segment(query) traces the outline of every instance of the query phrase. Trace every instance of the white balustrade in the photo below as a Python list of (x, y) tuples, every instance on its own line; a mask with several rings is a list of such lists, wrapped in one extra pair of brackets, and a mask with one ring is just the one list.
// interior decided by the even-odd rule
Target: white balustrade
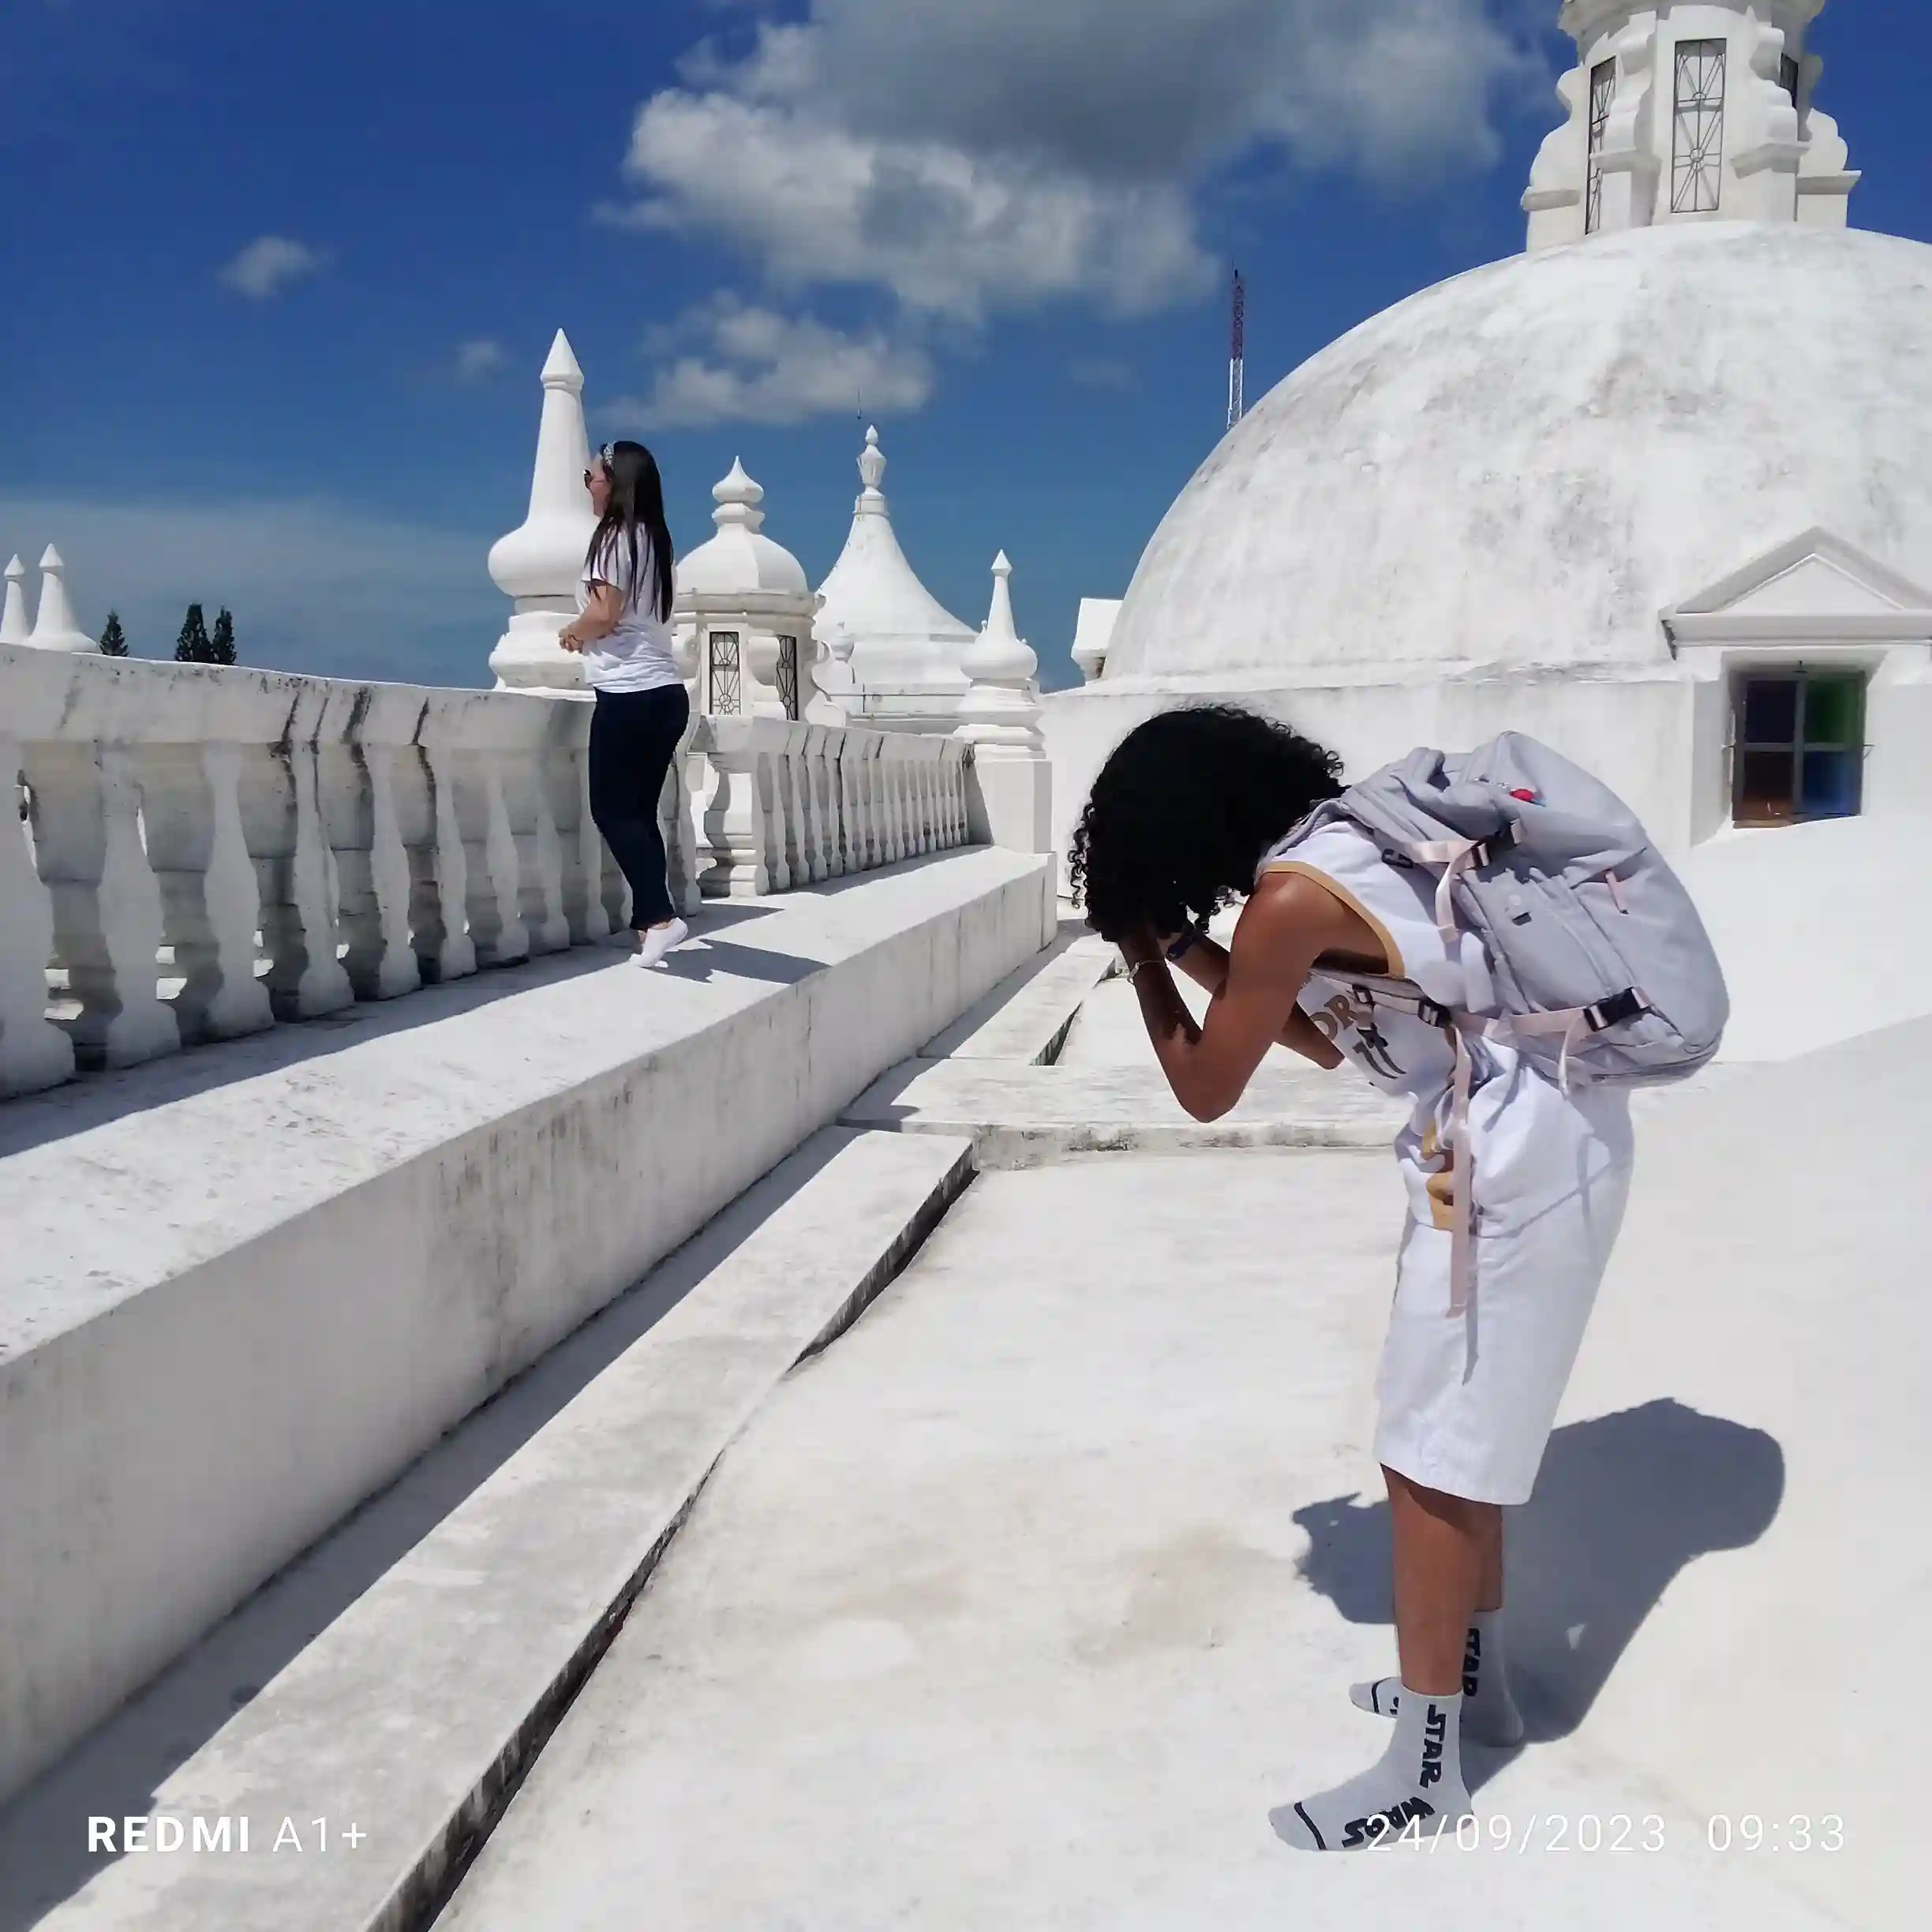
[[(337, 1010), (605, 938), (628, 919), (628, 894), (588, 811), (588, 702), (577, 698), (382, 685), (0, 646), (0, 1097)], [(805, 887), (968, 842), (970, 747), (961, 741), (766, 716), (695, 717), (667, 779), (660, 811), (673, 902), (689, 914), (707, 897), (746, 897)]]

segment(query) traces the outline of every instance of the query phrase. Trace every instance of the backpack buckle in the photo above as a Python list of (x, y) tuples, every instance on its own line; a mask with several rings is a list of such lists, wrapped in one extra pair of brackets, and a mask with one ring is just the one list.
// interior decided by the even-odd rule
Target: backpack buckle
[(1600, 1033), (1612, 1027), (1632, 1020), (1651, 1010), (1639, 992), (1633, 987), (1582, 1010), (1583, 1019), (1593, 1033)]

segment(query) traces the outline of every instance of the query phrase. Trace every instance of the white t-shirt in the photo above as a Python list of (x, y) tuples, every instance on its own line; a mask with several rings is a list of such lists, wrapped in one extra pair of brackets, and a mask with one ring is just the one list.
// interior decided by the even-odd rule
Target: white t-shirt
[(629, 539), (619, 530), (581, 575), (576, 601), (580, 613), (587, 609), (592, 584), (605, 583), (618, 591), (623, 605), (616, 630), (591, 643), (582, 654), (586, 681), (593, 688), (616, 693), (642, 691), (665, 687), (683, 681), (676, 664), (670, 627), (657, 616), (657, 561), (646, 534), (639, 530), (638, 559), (639, 582), (633, 582)]

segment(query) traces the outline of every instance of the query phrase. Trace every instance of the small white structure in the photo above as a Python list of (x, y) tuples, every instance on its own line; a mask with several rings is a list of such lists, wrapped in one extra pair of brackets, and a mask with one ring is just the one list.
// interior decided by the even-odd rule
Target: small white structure
[(99, 642), (80, 629), (75, 617), (66, 580), (66, 566), (56, 547), (49, 544), (40, 559), (41, 581), (36, 612), (31, 630), (27, 627), (24, 590), (24, 567), (17, 555), (11, 560), (5, 571), (6, 588), (4, 608), (0, 609), (0, 642), (73, 654), (99, 653)]
[(30, 635), (26, 612), (24, 585), (26, 571), (22, 559), (16, 553), (6, 567), (4, 606), (0, 608), (0, 645), (26, 645)]
[(1041, 707), (1035, 681), (1038, 657), (1016, 630), (1010, 594), (1012, 565), (1002, 550), (992, 565), (994, 583), (988, 620), (965, 653), (962, 667), (971, 682), (958, 706), (957, 736), (974, 747), (972, 795), (975, 837), (1011, 849), (1038, 852), (1051, 849), (1051, 773), (1040, 728)]
[(489, 661), (500, 687), (567, 691), (584, 688), (582, 659), (557, 647), (556, 636), (576, 610), (576, 594), (595, 520), (583, 477), (590, 460), (583, 404), (584, 376), (564, 332), (560, 328), (541, 373), (544, 399), (527, 517), (521, 526), (500, 539), (489, 552), (488, 569), (500, 589), (513, 601), (513, 613)]
[(875, 428), (871, 428), (859, 463), (863, 484), (846, 545), (822, 587), (818, 630), (836, 661), (851, 667), (858, 710), (868, 725), (883, 730), (947, 732), (954, 727), (968, 680), (960, 661), (975, 637), (971, 627), (945, 610), (922, 583), (900, 549), (881, 486), (887, 465)]
[(1804, 53), (1804, 34), (1825, 0), (1765, 0), (1642, 6), (1631, 0), (1567, 0), (1560, 25), (1578, 43), (1578, 63), (1558, 84), (1567, 118), (1544, 142), (1522, 200), (1533, 251), (1620, 230), (1714, 218), (1793, 221), (1828, 229), (1846, 226), (1848, 198), (1858, 182), (1833, 120), (1811, 106), (1823, 62)]
[(1092, 683), (1102, 676), (1110, 647), (1113, 632), (1121, 608), (1121, 599), (1082, 598), (1079, 605), (1075, 636), (1070, 655), (1088, 683)]
[(796, 557), (762, 532), (764, 492), (736, 459), (731, 472), (713, 488), (715, 535), (677, 561), (673, 620), (680, 667), (691, 683), (695, 710), (713, 716), (754, 716), (843, 724), (845, 713), (823, 697), (815, 676), (822, 653), (813, 633), (818, 602)]

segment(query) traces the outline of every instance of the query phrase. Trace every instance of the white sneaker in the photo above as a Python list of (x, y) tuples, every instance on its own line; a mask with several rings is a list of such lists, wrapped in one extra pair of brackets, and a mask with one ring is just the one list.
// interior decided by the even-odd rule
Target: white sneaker
[(647, 969), (658, 965), (668, 953), (689, 938), (689, 927), (683, 919), (676, 917), (667, 925), (649, 929), (642, 934), (640, 947), (635, 957), (637, 965)]

